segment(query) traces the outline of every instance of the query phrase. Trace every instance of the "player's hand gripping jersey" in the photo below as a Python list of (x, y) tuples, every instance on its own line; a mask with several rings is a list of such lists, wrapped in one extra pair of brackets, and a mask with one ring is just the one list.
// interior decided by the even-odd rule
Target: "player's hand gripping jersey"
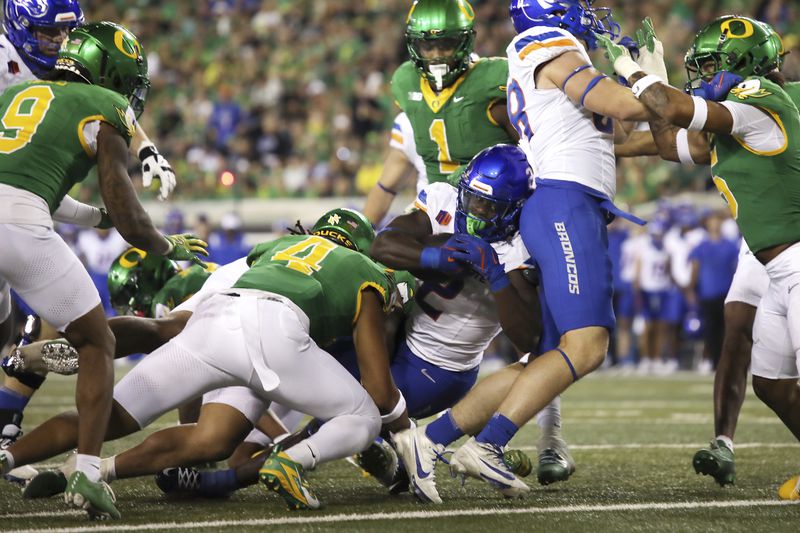
[[(750, 77), (731, 90), (724, 105), (730, 102), (754, 106), (769, 114), (779, 127), (784, 141), (773, 145), (771, 150), (759, 150), (752, 146), (766, 142), (761, 131), (746, 133), (747, 124), (736, 120), (735, 108), (730, 108), (734, 117), (734, 127), (731, 135), (712, 135), (711, 140), (711, 163), (714, 182), (729, 206), (749, 247), (754, 253), (776, 245), (800, 240), (800, 226), (795, 222), (800, 216), (800, 116), (796, 105), (787, 91), (763, 77)], [(787, 89), (794, 92), (797, 88), (790, 85)]]
[(46, 201), (51, 213), (56, 209), (67, 192), (76, 184), (85, 179), (90, 169), (95, 165), (97, 138), (101, 122), (111, 124), (129, 144), (135, 129), (135, 116), (124, 96), (99, 86), (80, 83), (33, 81), (10, 87), (0, 97), (0, 122), (2, 129), (0, 144), (0, 182), (36, 194)]
[(490, 108), (496, 103), (506, 99), (505, 85), (508, 75), (507, 61), (503, 58), (482, 58), (472, 64), (469, 69), (452, 84), (437, 94), (426, 79), (420, 75), (411, 61), (405, 62), (396, 70), (392, 79), (392, 94), (398, 106), (407, 116), (413, 128), (416, 151), (422, 158), (425, 164), (428, 181), (432, 183), (443, 181), (460, 166), (470, 161), (472, 157), (485, 148), (500, 143), (512, 142), (505, 130), (491, 117)]
[[(473, 276), (444, 282), (426, 281), (421, 284), (415, 296), (417, 304), (406, 322), (406, 342), (415, 355), (444, 369), (454, 371), (470, 370), (479, 364), (485, 349), (501, 329), (494, 302), (488, 286)], [(416, 207), (426, 212), (430, 220), (433, 234), (454, 233), (455, 218), (458, 190), (446, 183), (436, 183), (430, 185), (419, 194), (415, 202)], [(501, 241), (492, 244), (507, 272), (520, 268), (526, 268), (525, 263), (529, 256), (518, 232), (511, 241)]]
[(566, 30), (550, 26), (534, 26), (515, 37), (507, 49), (509, 74), (508, 85), (508, 109), (511, 122), (520, 135), (519, 145), (525, 152), (537, 178), (577, 182), (602, 193), (610, 199), (614, 198), (616, 190), (616, 173), (613, 146), (613, 120), (593, 113), (578, 103), (572, 102), (564, 92), (556, 88), (537, 89), (534, 76), (540, 66), (566, 52), (577, 52), (591, 65), (590, 59), (582, 43)]
[(270, 242), (259, 244), (248, 255), (247, 261), (252, 267), (234, 284), (234, 288), (256, 289), (285, 296), (303, 311), (310, 320), (310, 335), (318, 345), (323, 346), (337, 338), (352, 335), (354, 323), (359, 315), (362, 291), (369, 288), (375, 289), (381, 296), (387, 309), (394, 304), (395, 284), (384, 270), (363, 254), (339, 245), (323, 237), (307, 235), (289, 235)]

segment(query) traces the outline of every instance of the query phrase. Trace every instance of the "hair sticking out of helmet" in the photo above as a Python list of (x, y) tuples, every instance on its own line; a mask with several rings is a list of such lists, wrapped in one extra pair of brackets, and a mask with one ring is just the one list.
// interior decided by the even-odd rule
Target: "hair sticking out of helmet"
[(522, 206), (531, 193), (532, 170), (523, 151), (516, 146), (505, 144), (499, 144), (483, 150), (472, 159), (462, 174), (458, 184), (458, 197), (455, 221), (456, 232), (472, 234), (489, 242), (505, 240), (513, 236), (519, 228), (519, 218)]
[(763, 76), (780, 68), (784, 51), (781, 38), (769, 25), (747, 17), (728, 15), (716, 19), (699, 30), (685, 58), (688, 81), (684, 89), (691, 94), (699, 88), (701, 81), (710, 81), (718, 72), (729, 72), (745, 78), (752, 76)]
[(58, 70), (66, 70), (79, 76), (89, 83), (101, 86), (116, 92), (126, 97), (137, 117), (141, 114), (150, 86), (147, 61), (143, 48), (134, 34), (122, 26), (111, 22), (99, 22), (85, 25), (72, 31), (59, 52), (55, 67)]
[(77, 0), (6, 0), (3, 24), (8, 39), (16, 47), (26, 64), (36, 73), (53, 69), (55, 65), (57, 53), (67, 32), (84, 23), (84, 15)]
[(123, 315), (151, 316), (153, 298), (167, 282), (171, 278), (181, 270), (177, 264), (161, 255), (151, 254), (137, 248), (130, 248), (117, 257), (109, 270), (108, 277), (108, 283), (110, 302), (117, 313)]
[(421, 75), (438, 91), (452, 84), (469, 68), (470, 56), (474, 47), (474, 11), (468, 0), (415, 0), (410, 9), (407, 17), (405, 36), (408, 51), (412, 61)]
[(368, 219), (360, 212), (349, 208), (338, 208), (327, 212), (318, 220), (310, 230), (310, 234), (323, 237), (352, 250), (368, 255), (375, 236), (375, 231)]
[(595, 34), (603, 34), (616, 41), (620, 34), (620, 26), (614, 19), (610, 8), (600, 7), (593, 7), (594, 0), (511, 0), (509, 12), (513, 24), (517, 33), (521, 33), (535, 26), (546, 26), (557, 27), (567, 30), (575, 36), (585, 41), (589, 50), (597, 47)]

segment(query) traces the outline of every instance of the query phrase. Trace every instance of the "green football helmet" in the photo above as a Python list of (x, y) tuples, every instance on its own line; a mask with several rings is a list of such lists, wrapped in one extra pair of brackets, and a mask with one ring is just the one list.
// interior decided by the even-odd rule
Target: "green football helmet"
[(170, 279), (180, 271), (179, 265), (163, 256), (149, 253), (137, 248), (130, 248), (121, 254), (110, 267), (108, 275), (108, 283), (110, 302), (117, 313), (121, 315), (150, 316), (153, 297), (157, 294)]
[(685, 65), (689, 81), (685, 89), (690, 92), (699, 86), (701, 80), (709, 81), (720, 71), (730, 72), (745, 78), (752, 76), (762, 76), (780, 67), (783, 50), (783, 46), (780, 37), (769, 25), (747, 17), (728, 15), (716, 19), (705, 26), (698, 32), (691, 47), (685, 57)]
[(347, 208), (338, 208), (327, 212), (318, 220), (310, 230), (310, 234), (324, 237), (336, 243), (369, 256), (369, 251), (376, 234), (372, 225), (366, 217), (358, 211)]
[[(438, 92), (452, 84), (464, 72), (469, 68), (470, 56), (473, 50), (475, 37), (474, 22), (475, 13), (468, 0), (415, 0), (407, 16), (405, 36), (407, 46), (411, 59), (420, 73)], [(422, 53), (428, 50), (453, 50), (450, 54), (437, 57), (425, 58)]]
[(111, 22), (99, 22), (85, 25), (72, 30), (62, 45), (54, 69), (73, 72), (89, 83), (98, 85), (114, 91), (126, 97), (137, 117), (142, 113), (150, 85), (147, 61), (144, 51), (136, 36), (122, 26)]

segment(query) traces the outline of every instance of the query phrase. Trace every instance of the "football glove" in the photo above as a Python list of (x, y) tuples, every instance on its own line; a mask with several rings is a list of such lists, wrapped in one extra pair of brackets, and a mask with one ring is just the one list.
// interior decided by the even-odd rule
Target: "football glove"
[(639, 49), (639, 55), (637, 62), (645, 73), (658, 76), (664, 83), (668, 83), (668, 75), (664, 59), (663, 43), (656, 37), (651, 18), (647, 17), (643, 20), (642, 27), (636, 31), (636, 38)]
[(691, 94), (705, 99), (719, 102), (725, 100), (730, 90), (743, 81), (742, 77), (727, 71), (720, 71), (708, 82), (701, 80), (699, 88), (693, 90)]
[(142, 164), (142, 183), (145, 188), (150, 188), (155, 178), (159, 183), (159, 192), (158, 199), (162, 201), (166, 199), (176, 186), (176, 177), (173, 170), (167, 160), (161, 155), (153, 144), (146, 144), (138, 151), (138, 156)]
[(595, 34), (599, 46), (605, 49), (605, 54), (613, 66), (615, 72), (627, 80), (635, 73), (644, 70), (632, 59), (630, 50), (624, 45), (615, 43), (605, 35), (599, 34)]
[(509, 286), (510, 282), (503, 265), (499, 260), (498, 256), (491, 244), (484, 240), (468, 234), (459, 233), (454, 236), (456, 251), (452, 254), (455, 259), (466, 263), (489, 284), (489, 288), (493, 293), (501, 290)]
[(168, 259), (179, 261), (190, 261), (207, 269), (207, 264), (202, 261), (196, 254), (208, 256), (207, 248), (208, 244), (194, 235), (186, 233), (187, 234), (166, 235), (164, 236), (170, 244), (170, 248), (165, 255)]
[(441, 246), (430, 246), (423, 248), (420, 257), (420, 266), (425, 269), (435, 270), (447, 274), (457, 274), (465, 271), (464, 265), (458, 262), (453, 255), (457, 250), (454, 246), (456, 236), (454, 235)]

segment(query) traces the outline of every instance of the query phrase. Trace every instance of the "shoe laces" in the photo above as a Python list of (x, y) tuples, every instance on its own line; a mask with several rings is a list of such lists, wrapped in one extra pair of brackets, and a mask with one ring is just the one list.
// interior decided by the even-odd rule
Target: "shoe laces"
[(191, 491), (198, 491), (200, 484), (200, 472), (191, 467), (177, 467), (177, 484), (179, 489)]
[(23, 435), (23, 431), (20, 427), (15, 424), (8, 424), (2, 428), (2, 432), (0, 435), (0, 449), (5, 449), (13, 444)]
[(554, 448), (549, 448), (542, 451), (539, 455), (539, 464), (563, 464), (567, 462)]

